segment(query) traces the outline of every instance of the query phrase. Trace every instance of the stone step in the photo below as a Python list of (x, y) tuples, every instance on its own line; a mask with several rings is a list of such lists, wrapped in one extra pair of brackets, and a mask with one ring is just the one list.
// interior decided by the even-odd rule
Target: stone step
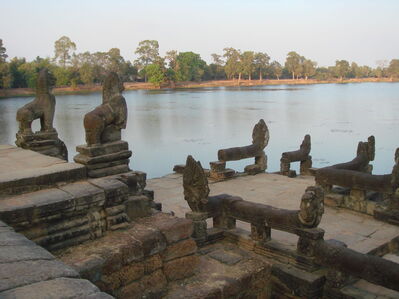
[(84, 165), (73, 163), (67, 163), (66, 161), (56, 158), (43, 155), (36, 152), (19, 148), (12, 146), (2, 146), (0, 149), (0, 201), (7, 196), (25, 193), (53, 187), (61, 183), (68, 183), (84, 179), (87, 177), (86, 169)]

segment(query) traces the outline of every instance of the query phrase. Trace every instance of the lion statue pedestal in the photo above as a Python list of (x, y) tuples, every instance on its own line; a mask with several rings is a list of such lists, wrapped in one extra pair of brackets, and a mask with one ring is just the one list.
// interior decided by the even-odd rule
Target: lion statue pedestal
[(126, 128), (127, 116), (127, 107), (125, 99), (121, 94), (123, 90), (123, 85), (116, 73), (110, 73), (106, 78), (103, 85), (103, 103), (84, 116), (84, 124), (86, 135), (86, 145), (77, 146), (76, 149), (79, 154), (74, 157), (75, 162), (86, 165), (88, 173), (88, 177), (95, 178), (129, 172), (129, 159), (133, 153), (128, 148), (128, 143), (121, 139), (121, 130)]

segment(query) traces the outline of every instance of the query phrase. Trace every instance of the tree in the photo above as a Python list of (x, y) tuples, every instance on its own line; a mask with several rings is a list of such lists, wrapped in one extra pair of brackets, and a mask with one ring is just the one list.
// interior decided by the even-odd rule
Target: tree
[(192, 52), (180, 52), (176, 58), (177, 64), (177, 69), (176, 76), (179, 81), (200, 81), (204, 73), (206, 62), (201, 59), (200, 55)]
[(295, 74), (298, 78), (302, 70), (302, 66), (301, 62), (303, 57), (294, 51), (292, 51), (287, 54), (285, 65), (285, 66), (287, 69), (292, 75), (292, 79), (295, 79)]
[(177, 56), (178, 54), (176, 50), (171, 50), (166, 52), (165, 60), (168, 60), (168, 65), (172, 70), (176, 71), (177, 61)]
[(211, 55), (211, 56), (215, 65), (217, 65), (222, 66), (223, 64), (224, 63), (221, 55), (214, 53), (212, 54)]
[(0, 41), (0, 63), (3, 63), (7, 60), (5, 59), (9, 56), (6, 53), (6, 49), (3, 45), (3, 42), (1, 38)]
[(316, 71), (317, 63), (308, 59), (305, 59), (302, 65), (302, 71), (307, 81), (308, 77), (314, 76), (316, 73)]
[(387, 71), (389, 76), (392, 78), (398, 78), (399, 76), (399, 59), (392, 59), (390, 62), (389, 66)]
[(225, 68), (226, 75), (228, 79), (233, 79), (238, 73), (239, 77), (239, 81), (241, 78), (242, 69), (241, 58), (241, 53), (240, 51), (230, 47), (231, 48), (224, 48), (223, 51), (225, 52), (223, 56), (226, 59)]
[(148, 77), (148, 80), (158, 88), (160, 88), (160, 85), (165, 81), (166, 77), (164, 73), (159, 64), (151, 64), (146, 66), (145, 71)]
[(136, 49), (135, 54), (139, 55), (138, 59), (135, 62), (139, 69), (144, 71), (145, 82), (146, 80), (147, 82), (147, 76), (145, 72), (145, 67), (150, 64), (154, 63), (159, 60), (159, 45), (158, 41), (154, 40), (143, 40), (145, 41), (141, 41)]
[(276, 61), (274, 61), (270, 64), (270, 68), (273, 75), (279, 80), (283, 72), (283, 69), (280, 63)]
[(270, 58), (266, 53), (263, 53), (259, 52), (254, 54), (254, 64), (259, 73), (259, 80), (262, 80), (262, 75), (267, 69), (269, 64)]
[(218, 54), (215, 53), (211, 54), (211, 56), (213, 61), (214, 62), (209, 65), (209, 70), (211, 78), (215, 80), (220, 79), (224, 79), (225, 77), (225, 73), (223, 65), (224, 63), (222, 56)]
[(242, 73), (245, 75), (247, 75), (249, 80), (251, 80), (252, 74), (254, 70), (255, 66), (254, 61), (255, 55), (253, 51), (245, 51), (241, 56), (242, 69)]
[(70, 61), (71, 57), (71, 52), (75, 51), (76, 49), (76, 44), (70, 40), (70, 38), (66, 36), (62, 36), (61, 38), (56, 41), (54, 45), (55, 47), (55, 55), (54, 60), (57, 61), (58, 59), (59, 64), (63, 66), (65, 68), (67, 63)]
[(335, 72), (336, 76), (340, 78), (341, 82), (345, 76), (346, 78), (350, 71), (350, 66), (348, 61), (344, 60), (337, 60), (335, 64)]

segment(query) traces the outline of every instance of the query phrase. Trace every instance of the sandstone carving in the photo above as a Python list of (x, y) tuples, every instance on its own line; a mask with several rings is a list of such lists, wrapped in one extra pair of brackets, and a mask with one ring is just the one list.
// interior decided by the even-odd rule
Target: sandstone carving
[(302, 197), (300, 206), (300, 210), (298, 214), (298, 217), (301, 224), (306, 227), (317, 227), (321, 220), (322, 216), (324, 212), (324, 193), (322, 189), (318, 187), (311, 186), (306, 189), (305, 193)]
[(73, 158), (75, 162), (86, 165), (89, 177), (99, 177), (123, 173), (130, 171), (129, 166), (129, 159), (133, 153), (128, 148), (128, 143), (121, 140), (121, 130), (126, 128), (127, 118), (127, 107), (126, 102), (121, 93), (124, 90), (123, 85), (116, 73), (111, 72), (106, 78), (103, 84), (103, 103), (92, 111), (86, 114), (84, 118), (84, 125), (86, 133), (86, 139), (87, 145), (81, 145), (76, 148), (79, 154)]
[(184, 198), (188, 203), (192, 211), (197, 212), (205, 212), (205, 206), (208, 201), (207, 199), (210, 191), (208, 185), (207, 179), (205, 174), (200, 163), (195, 161), (191, 155), (189, 155), (186, 162), (186, 166), (184, 170), (183, 176)]
[[(35, 99), (18, 110), (16, 118), (19, 123), (19, 130), (16, 136), (16, 145), (25, 149), (28, 149), (47, 155), (60, 158), (66, 160), (68, 159), (68, 154), (66, 146), (58, 137), (57, 131), (53, 126), (55, 107), (56, 102), (53, 94), (50, 93), (54, 82), (53, 78), (49, 73), (47, 69), (42, 69), (39, 73), (36, 88), (36, 95)], [(32, 130), (32, 122), (37, 119), (40, 119), (40, 131), (33, 133)]]
[(34, 100), (21, 108), (17, 112), (17, 120), (19, 123), (19, 133), (28, 134), (32, 134), (31, 123), (36, 119), (40, 119), (41, 129), (40, 131), (51, 132), (56, 131), (53, 127), (53, 123), (55, 108), (55, 97), (49, 92), (52, 86), (52, 82), (51, 78), (47, 69), (42, 69), (39, 73), (36, 89), (36, 96)]
[(247, 173), (252, 175), (263, 172), (267, 169), (267, 157), (263, 149), (267, 146), (270, 137), (268, 127), (262, 118), (254, 127), (252, 135), (252, 144), (247, 146), (222, 149), (218, 151), (218, 161), (210, 162), (210, 177), (216, 179), (225, 179), (231, 177), (235, 174), (235, 171), (231, 169), (226, 169), (226, 162), (255, 157), (255, 164), (247, 165), (244, 170)]
[(88, 146), (97, 145), (104, 143), (121, 140), (120, 131), (126, 128), (127, 118), (127, 107), (126, 102), (121, 93), (124, 89), (123, 84), (116, 73), (112, 72), (106, 78), (103, 85), (103, 103), (92, 111), (86, 114), (84, 118), (84, 125), (86, 133), (86, 141)]
[(282, 156), (280, 160), (280, 173), (292, 177), (296, 176), (295, 170), (290, 170), (290, 162), (300, 162), (300, 174), (305, 175), (309, 175), (310, 173), (309, 169), (312, 167), (312, 158), (309, 154), (311, 149), (311, 139), (310, 135), (305, 135), (299, 150), (295, 151), (287, 152), (282, 153)]
[[(326, 204), (334, 206), (343, 207), (371, 215), (380, 220), (399, 225), (399, 206), (395, 197), (399, 184), (398, 175), (399, 169), (398, 162), (399, 150), (397, 149), (395, 153), (395, 164), (390, 174), (378, 175), (371, 174), (372, 166), (368, 163), (374, 159), (374, 155), (375, 141), (373, 136), (369, 136), (368, 142), (359, 142), (357, 155), (352, 161), (318, 169), (315, 172), (315, 179), (317, 184), (323, 187), (327, 194), (326, 199)], [(341, 189), (334, 187), (338, 185)]]

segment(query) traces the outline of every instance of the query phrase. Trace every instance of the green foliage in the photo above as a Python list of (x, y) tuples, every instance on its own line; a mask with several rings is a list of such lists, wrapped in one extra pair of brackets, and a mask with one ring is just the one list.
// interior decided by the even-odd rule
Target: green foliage
[(222, 50), (226, 53), (224, 53), (223, 56), (226, 60), (225, 69), (226, 75), (228, 79), (234, 79), (234, 77), (238, 74), (240, 78), (240, 76), (242, 71), (241, 54), (240, 50), (236, 50), (236, 49), (229, 47), (231, 48), (225, 48)]
[(54, 77), (55, 75), (56, 82), (56, 86), (66, 86), (70, 84), (71, 82), (72, 75), (73, 73), (71, 68), (66, 68), (55, 66), (52, 70)]
[(181, 52), (177, 55), (176, 60), (177, 64), (176, 68), (177, 70), (176, 75), (178, 81), (200, 81), (204, 73), (206, 62), (201, 59), (200, 55), (192, 52)]
[(149, 82), (150, 82), (159, 88), (162, 83), (166, 80), (166, 77), (164, 73), (159, 64), (151, 64), (146, 66), (145, 71), (148, 77)]
[(138, 59), (135, 60), (135, 64), (137, 68), (138, 68), (140, 72), (139, 73), (143, 74), (145, 77), (145, 81), (147, 81), (147, 78), (145, 70), (146, 66), (153, 63), (159, 62), (160, 57), (159, 54), (159, 45), (158, 41), (154, 40), (143, 40), (145, 41), (141, 41), (136, 49), (135, 54), (139, 55)]
[(245, 51), (241, 56), (242, 73), (247, 76), (248, 76), (248, 79), (251, 80), (253, 71), (254, 71), (255, 67), (254, 58), (255, 60), (255, 55), (253, 51)]
[(71, 52), (75, 51), (76, 49), (76, 44), (70, 40), (70, 38), (66, 36), (62, 36), (61, 38), (56, 41), (54, 45), (55, 49), (55, 52), (54, 61), (58, 62), (59, 64), (65, 68), (67, 63), (69, 63), (71, 58)]
[(336, 76), (340, 78), (340, 80), (342, 80), (348, 76), (350, 71), (350, 66), (348, 61), (344, 60), (337, 60), (335, 64), (335, 68), (334, 71)]
[(303, 57), (301, 56), (297, 53), (293, 51), (292, 51), (287, 54), (287, 55), (285, 66), (287, 69), (292, 75), (292, 79), (295, 79), (295, 75), (298, 78), (302, 71), (302, 65)]
[(392, 59), (390, 63), (387, 71), (390, 77), (393, 78), (399, 78), (399, 59)]
[(6, 53), (6, 49), (3, 45), (3, 42), (1, 38), (0, 41), (0, 63), (3, 63), (7, 60), (5, 59), (9, 56)]
[[(266, 72), (267, 72), (269, 66), (270, 56), (265, 53), (258, 52), (260, 53), (255, 53), (254, 58), (254, 66), (258, 72), (259, 74), (259, 80), (262, 80), (262, 74)], [(278, 76), (277, 76), (278, 78), (281, 74)]]
[(316, 73), (316, 69), (317, 63), (308, 59), (303, 60), (302, 69), (303, 75), (304, 75), (306, 80), (310, 77), (314, 76)]
[(282, 75), (283, 71), (283, 69), (280, 63), (276, 61), (273, 61), (270, 65), (270, 75), (273, 76), (279, 80)]
[(345, 60), (337, 60), (334, 66), (317, 68), (317, 63), (293, 51), (288, 53), (284, 67), (277, 61), (270, 62), (270, 58), (266, 53), (249, 51), (242, 52), (233, 48), (225, 48), (223, 55), (211, 54), (213, 62), (208, 65), (201, 59), (200, 55), (192, 52), (177, 52), (176, 50), (168, 51), (164, 57), (159, 57), (159, 43), (155, 40), (145, 40), (139, 43), (135, 53), (139, 56), (134, 65), (122, 57), (118, 48), (113, 48), (106, 52), (94, 52), (74, 53), (76, 46), (68, 37), (64, 36), (55, 42), (55, 56), (53, 60), (38, 57), (29, 63), (25, 58), (14, 58), (8, 61), (3, 42), (0, 38), (0, 89), (7, 88), (16, 88), (35, 87), (39, 70), (46, 67), (55, 75), (57, 86), (71, 85), (73, 87), (83, 83), (88, 85), (102, 82), (108, 72), (113, 71), (117, 73), (123, 81), (136, 81), (139, 74), (159, 88), (166, 80), (173, 86), (174, 81), (191, 81), (233, 79), (243, 75), (250, 80), (254, 77), (261, 79), (265, 77), (274, 78), (291, 78), (295, 79), (312, 77), (318, 80), (332, 80), (336, 78), (353, 78), (384, 77), (399, 78), (399, 59), (392, 59), (389, 64), (387, 60), (377, 61), (378, 68), (373, 69), (368, 66), (360, 66), (354, 62), (350, 63)]

